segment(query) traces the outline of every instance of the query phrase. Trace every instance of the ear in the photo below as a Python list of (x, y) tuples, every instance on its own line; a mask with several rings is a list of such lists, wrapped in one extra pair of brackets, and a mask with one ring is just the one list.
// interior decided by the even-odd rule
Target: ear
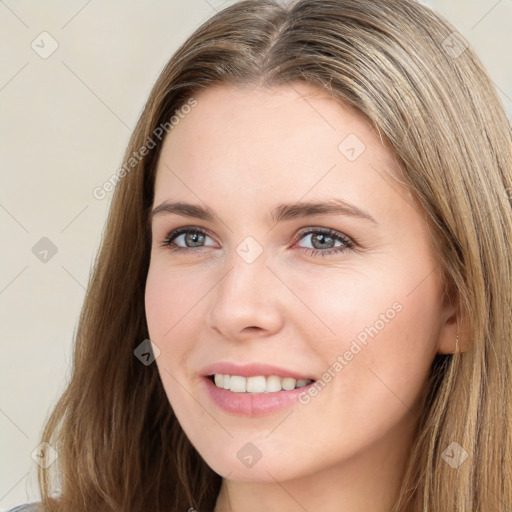
[(458, 347), (458, 352), (464, 352), (470, 349), (470, 333), (467, 316), (461, 309), (458, 294), (454, 300), (447, 296), (441, 315), (442, 323), (440, 327), (437, 345), (437, 353), (442, 354), (454, 354), (457, 350), (457, 335), (459, 336)]

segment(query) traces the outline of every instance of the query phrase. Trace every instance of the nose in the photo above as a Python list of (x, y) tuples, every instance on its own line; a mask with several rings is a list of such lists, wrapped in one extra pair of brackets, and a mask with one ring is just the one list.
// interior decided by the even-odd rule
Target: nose
[(264, 251), (254, 262), (248, 263), (234, 251), (226, 265), (226, 270), (211, 295), (211, 305), (208, 315), (208, 326), (228, 340), (239, 340), (257, 337), (263, 337), (279, 332), (282, 328), (284, 323), (283, 296), (282, 284), (270, 269)]

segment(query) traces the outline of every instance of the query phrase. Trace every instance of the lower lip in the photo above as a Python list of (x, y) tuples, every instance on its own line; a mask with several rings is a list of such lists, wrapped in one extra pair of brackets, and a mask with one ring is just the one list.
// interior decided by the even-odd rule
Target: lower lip
[(207, 392), (214, 403), (227, 413), (242, 416), (259, 416), (272, 413), (290, 406), (297, 403), (299, 395), (309, 389), (314, 383), (313, 382), (306, 386), (287, 391), (284, 390), (276, 392), (262, 393), (238, 393), (217, 387), (210, 378), (206, 377), (204, 379)]

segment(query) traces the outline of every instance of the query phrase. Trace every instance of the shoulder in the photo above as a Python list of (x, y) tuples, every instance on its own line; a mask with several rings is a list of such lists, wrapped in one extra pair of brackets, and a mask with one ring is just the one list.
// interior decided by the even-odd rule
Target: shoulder
[(29, 503), (21, 505), (18, 506), (7, 511), (8, 512), (43, 512), (43, 508), (42, 508), (40, 503), (39, 502), (35, 502), (33, 503)]

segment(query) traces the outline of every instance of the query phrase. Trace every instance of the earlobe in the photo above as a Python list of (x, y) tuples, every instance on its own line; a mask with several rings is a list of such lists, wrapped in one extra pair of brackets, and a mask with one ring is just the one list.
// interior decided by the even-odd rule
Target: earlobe
[(458, 300), (456, 305), (450, 304), (447, 306), (444, 312), (447, 316), (445, 323), (441, 327), (439, 334), (437, 348), (437, 353), (442, 354), (452, 354), (465, 352), (469, 350), (470, 340), (470, 331), (467, 324), (467, 316), (462, 312)]
[(438, 345), (438, 354), (449, 354), (462, 353), (468, 351), (470, 346), (469, 339), (469, 332), (465, 330), (464, 334), (461, 329), (451, 340), (445, 339), (440, 339)]

